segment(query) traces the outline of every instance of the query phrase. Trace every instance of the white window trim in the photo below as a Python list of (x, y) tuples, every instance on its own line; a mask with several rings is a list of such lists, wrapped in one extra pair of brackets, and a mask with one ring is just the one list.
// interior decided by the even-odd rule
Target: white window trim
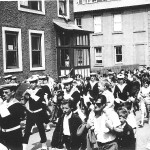
[(20, 1), (18, 0), (18, 10), (26, 12), (38, 14), (45, 15), (45, 1), (43, 0), (41, 0), (42, 4), (42, 11), (32, 10), (33, 9), (24, 8), (20, 7)]
[[(116, 45), (114, 46), (115, 56), (115, 64), (122, 64), (123, 62), (123, 46), (121, 45)], [(118, 46), (122, 47), (122, 62), (117, 62), (116, 59), (116, 47), (120, 47)]]
[[(95, 66), (102, 66), (103, 64), (103, 46), (102, 46), (98, 46), (94, 47), (94, 52), (95, 62)], [(102, 55), (102, 63), (96, 63), (96, 48), (100, 48), (101, 47)]]
[[(3, 27), (2, 28), (2, 32), (3, 46), (3, 65), (4, 73), (17, 72), (19, 72), (23, 70), (22, 63), (22, 50), (21, 35), (21, 29), (17, 28)], [(6, 66), (6, 36), (5, 31), (10, 31), (19, 33), (18, 34), (18, 62), (19, 60), (18, 65), (19, 65), (18, 68), (14, 69), (7, 69)]]
[(69, 13), (70, 11), (69, 7), (70, 9), (69, 4), (69, 0), (66, 0), (67, 4), (67, 15), (66, 16), (62, 15), (59, 15), (59, 0), (57, 0), (57, 13), (58, 17), (63, 18), (70, 19), (70, 13)]
[[(45, 53), (44, 38), (44, 31), (33, 30), (29, 30), (29, 53), (30, 57), (29, 55), (30, 59), (30, 71), (41, 70), (45, 70)], [(42, 60), (41, 64), (42, 62), (42, 67), (32, 67), (32, 49), (31, 45), (32, 47), (31, 42), (31, 35), (32, 33), (41, 34), (41, 58), (42, 56), (41, 62)]]

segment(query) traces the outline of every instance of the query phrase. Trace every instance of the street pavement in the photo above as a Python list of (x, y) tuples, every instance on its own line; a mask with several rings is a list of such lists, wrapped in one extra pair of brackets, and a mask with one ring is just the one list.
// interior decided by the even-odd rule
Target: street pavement
[[(145, 123), (143, 128), (137, 128), (137, 135), (136, 150), (150, 150), (150, 125), (146, 119), (145, 122)], [(28, 146), (28, 150), (41, 150), (40, 137), (38, 132), (36, 128), (34, 128), (34, 134), (31, 135), (29, 141)], [(48, 132), (46, 132), (47, 137), (48, 141), (47, 139), (47, 145), (49, 148), (50, 150), (51, 145), (51, 141), (53, 132), (55, 128), (51, 123), (51, 130)], [(136, 117), (137, 122), (139, 125), (140, 117), (140, 111), (138, 111)], [(149, 149), (145, 148), (148, 146), (149, 146)]]

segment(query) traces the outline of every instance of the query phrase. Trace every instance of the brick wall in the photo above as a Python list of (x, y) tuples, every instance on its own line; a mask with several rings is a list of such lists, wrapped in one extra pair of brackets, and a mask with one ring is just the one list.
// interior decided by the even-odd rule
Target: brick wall
[[(48, 74), (53, 78), (57, 78), (57, 63), (56, 42), (56, 35), (53, 24), (52, 19), (57, 18), (57, 1), (45, 1), (45, 15), (36, 14), (25, 12), (19, 11), (18, 8), (18, 2), (16, 1), (1, 1), (0, 4), (0, 29), (1, 27), (0, 34), (0, 76), (1, 76), (5, 75), (3, 69), (3, 59), (2, 32), (2, 27), (7, 27), (20, 28), (22, 37), (21, 36), (22, 44), (22, 52), (23, 66), (23, 70), (22, 72), (10, 73), (8, 74), (16, 75), (18, 79), (18, 80), (22, 81), (25, 78), (32, 75), (33, 74)], [(29, 38), (28, 31), (29, 29), (34, 30), (39, 30), (44, 31), (44, 35), (45, 53), (46, 69), (43, 71), (30, 71), (29, 58), (29, 41), (28, 36)]]

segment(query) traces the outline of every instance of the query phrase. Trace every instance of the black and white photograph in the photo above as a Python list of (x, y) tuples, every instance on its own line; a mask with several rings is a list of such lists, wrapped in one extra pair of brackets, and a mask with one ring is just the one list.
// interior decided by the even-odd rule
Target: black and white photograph
[(0, 0), (0, 104), (0, 150), (150, 150), (150, 0), (9, 0)]

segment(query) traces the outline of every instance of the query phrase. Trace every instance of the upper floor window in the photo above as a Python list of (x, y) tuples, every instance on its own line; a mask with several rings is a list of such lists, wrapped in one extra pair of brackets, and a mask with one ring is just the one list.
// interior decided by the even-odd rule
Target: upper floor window
[(95, 64), (98, 65), (102, 65), (102, 47), (95, 47)]
[(94, 16), (94, 33), (98, 33), (102, 32), (102, 17), (100, 16)]
[(122, 63), (122, 46), (116, 46), (114, 47), (115, 49), (115, 63)]
[(114, 32), (121, 32), (122, 30), (122, 15), (120, 14), (114, 14)]
[(21, 29), (16, 28), (2, 27), (3, 46), (3, 56), (4, 68), (4, 72), (15, 72), (22, 71), (22, 57), (21, 40)]
[(68, 17), (69, 19), (69, 0), (57, 0), (58, 10), (58, 16), (61, 17)]
[(87, 3), (90, 3), (97, 2), (97, 0), (87, 0)]
[(82, 28), (81, 18), (75, 18), (75, 23), (78, 27)]
[(76, 40), (76, 45), (89, 45), (88, 36), (89, 35), (84, 34), (86, 35), (79, 35), (81, 34), (77, 35)]
[(29, 42), (30, 58), (30, 70), (44, 70), (45, 68), (45, 57), (44, 42), (44, 31), (29, 30)]
[(70, 41), (70, 33), (68, 32), (61, 31), (63, 32), (60, 31), (58, 35), (58, 41), (57, 42), (58, 46), (65, 46), (69, 45)]
[(23, 1), (18, 1), (18, 8), (19, 10), (33, 13), (41, 14), (45, 14), (45, 9), (44, 0), (34, 1), (25, 0)]

